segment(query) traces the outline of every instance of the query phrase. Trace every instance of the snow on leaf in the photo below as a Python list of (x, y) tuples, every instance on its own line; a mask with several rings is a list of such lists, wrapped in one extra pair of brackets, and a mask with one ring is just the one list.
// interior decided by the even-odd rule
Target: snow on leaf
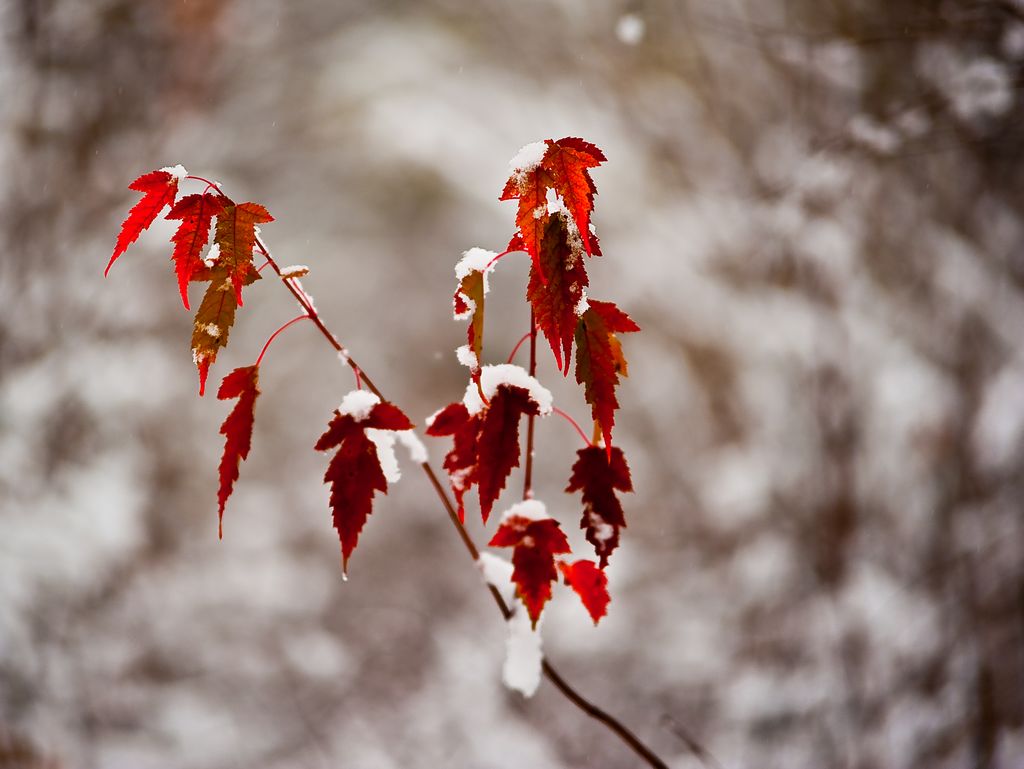
[(607, 607), (610, 600), (607, 588), (607, 577), (603, 570), (599, 569), (593, 561), (584, 559), (571, 564), (566, 561), (558, 561), (558, 567), (562, 574), (565, 584), (572, 588), (578, 595), (596, 625), (607, 612)]
[[(217, 195), (205, 193), (189, 195), (178, 200), (165, 217), (169, 220), (180, 220), (181, 223), (172, 238), (174, 245), (172, 255), (178, 279), (180, 293), (185, 308), (189, 309), (187, 289), (193, 273), (207, 265), (201, 255), (209, 240), (210, 228), (213, 218), (223, 212), (225, 199)], [(211, 266), (216, 261), (215, 254), (209, 256)]]
[(500, 199), (505, 200), (518, 199), (518, 209), (516, 219), (521, 246), (530, 256), (536, 268), (540, 268), (540, 254), (544, 233), (549, 219), (546, 200), (547, 189), (553, 184), (550, 173), (538, 166), (527, 172), (515, 172), (508, 181)]
[(626, 526), (622, 505), (615, 492), (633, 492), (629, 468), (621, 448), (612, 447), (610, 453), (602, 448), (591, 446), (578, 451), (566, 492), (582, 491), (583, 510), (580, 527), (586, 531), (586, 538), (594, 547), (602, 569), (607, 565), (609, 557), (619, 544), (619, 530)]
[(113, 253), (103, 275), (108, 274), (113, 264), (139, 236), (142, 232), (148, 228), (165, 206), (172, 205), (177, 193), (179, 177), (165, 170), (158, 170), (140, 176), (129, 185), (129, 189), (143, 193), (143, 197), (132, 208), (122, 224)]
[(469, 367), (474, 378), (479, 375), (479, 362), (482, 357), (483, 327), (484, 321), (484, 305), (486, 290), (486, 275), (484, 271), (471, 270), (461, 278), (453, 298), (454, 318), (459, 319), (470, 318), (467, 330), (467, 355), (458, 357), (461, 363), (473, 362)]
[[(219, 350), (227, 346), (230, 330), (234, 323), (237, 309), (236, 296), (232, 289), (232, 280), (227, 270), (219, 264), (211, 268), (193, 271), (191, 280), (201, 280), (210, 281), (195, 317), (191, 345), (200, 380), (200, 396), (204, 394), (206, 380), (210, 366), (215, 362)], [(246, 286), (259, 279), (259, 275), (251, 265), (244, 281)]]
[(334, 525), (339, 535), (343, 566), (346, 571), (348, 560), (357, 544), (360, 532), (372, 511), (373, 499), (377, 491), (387, 494), (388, 482), (378, 451), (379, 435), (370, 435), (370, 431), (388, 431), (413, 429), (413, 425), (399, 408), (387, 401), (374, 403), (364, 415), (336, 412), (327, 429), (314, 446), (319, 452), (337, 448), (323, 479), (331, 486), (330, 503)]
[(252, 253), (256, 236), (256, 226), (261, 223), (272, 222), (273, 218), (263, 206), (249, 202), (236, 205), (228, 205), (217, 218), (215, 240), (220, 250), (219, 264), (228, 271), (234, 289), (237, 306), (243, 306), (242, 289), (246, 277), (253, 265), (253, 257)]
[(640, 327), (613, 303), (589, 299), (588, 308), (580, 318), (576, 331), (576, 381), (584, 386), (586, 401), (591, 405), (593, 418), (601, 427), (606, 447), (610, 453), (614, 413), (619, 407), (615, 392), (620, 377), (628, 374), (627, 365), (615, 332), (638, 332)]
[(246, 459), (250, 451), (254, 420), (254, 408), (256, 399), (260, 393), (258, 386), (258, 366), (248, 366), (233, 370), (223, 379), (217, 394), (218, 400), (239, 399), (234, 407), (220, 427), (220, 433), (226, 437), (224, 450), (219, 466), (219, 475), (220, 483), (218, 492), (219, 514), (218, 536), (222, 538), (223, 534), (222, 524), (226, 503), (232, 492), (235, 481), (238, 479), (240, 462)]
[(572, 344), (579, 319), (576, 310), (582, 301), (589, 280), (581, 255), (574, 253), (569, 241), (565, 219), (560, 215), (551, 217), (543, 239), (539, 265), (531, 268), (527, 291), (527, 298), (531, 305), (536, 323), (550, 344), (560, 370), (567, 374), (571, 355)]
[(547, 516), (544, 506), (538, 500), (530, 500), (513, 505), (503, 516), (501, 524), (488, 545), (494, 547), (513, 547), (513, 580), (516, 585), (518, 595), (529, 614), (533, 628), (537, 624), (544, 606), (551, 597), (552, 589), (551, 583), (557, 579), (554, 555), (570, 553), (569, 544), (557, 521)]

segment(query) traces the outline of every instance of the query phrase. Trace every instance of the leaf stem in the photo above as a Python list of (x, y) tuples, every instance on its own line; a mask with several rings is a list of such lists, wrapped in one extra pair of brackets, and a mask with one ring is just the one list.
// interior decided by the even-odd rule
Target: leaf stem
[(531, 337), (532, 332), (528, 332), (521, 337), (512, 350), (507, 360), (507, 363), (511, 364), (520, 348), (525, 341)]
[[(541, 666), (545, 675), (563, 695), (585, 713), (603, 724), (620, 738), (654, 769), (668, 769), (667, 764), (654, 753), (617, 719), (590, 702), (569, 685), (548, 661), (544, 660)], [(280, 268), (261, 239), (256, 235), (255, 245), (285, 286), (294, 296), (309, 318), (336, 352), (345, 353), (347, 364), (354, 370), (358, 382), (363, 382), (369, 390), (384, 400), (380, 391), (362, 369), (353, 361), (337, 338), (325, 325), (306, 294), (291, 281), (283, 276)], [(433, 486), (462, 542), (474, 561), (479, 559), (479, 552), (458, 516), (457, 511), (430, 464), (426, 461), (421, 466)], [(512, 613), (495, 586), (489, 586), (489, 590), (504, 618), (509, 619)], [(536, 327), (531, 313), (531, 376), (536, 372)], [(532, 471), (532, 456), (533, 420), (531, 416), (528, 437), (527, 472)], [(216, 184), (200, 177), (189, 177), (205, 183), (223, 193)]]
[[(528, 419), (527, 440), (525, 452), (524, 486), (523, 497), (524, 501), (533, 497), (532, 487), (532, 480), (535, 425), (535, 414), (529, 414)], [(530, 342), (529, 376), (535, 378), (537, 365), (536, 346), (537, 328), (533, 309), (531, 304), (530, 323), (530, 331), (528, 335)]]
[(557, 407), (552, 406), (552, 412), (561, 417), (570, 423), (588, 447), (595, 445), (586, 435), (579, 424), (567, 413)]
[(279, 334), (280, 334), (290, 326), (302, 320), (310, 318), (307, 314), (302, 314), (292, 319), (281, 326), (277, 330), (272, 333), (265, 343), (254, 365), (258, 367), (271, 344)]

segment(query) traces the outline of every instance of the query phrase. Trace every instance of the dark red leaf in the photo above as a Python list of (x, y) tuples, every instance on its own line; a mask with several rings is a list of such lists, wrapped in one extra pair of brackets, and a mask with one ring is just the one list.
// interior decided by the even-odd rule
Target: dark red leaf
[(586, 539), (594, 546), (602, 568), (606, 567), (610, 555), (619, 544), (619, 530), (626, 526), (623, 510), (615, 491), (633, 492), (630, 472), (623, 453), (619, 447), (612, 447), (610, 452), (599, 447), (588, 447), (577, 451), (578, 459), (574, 465), (566, 492), (582, 491), (583, 512), (580, 526), (586, 531)]
[[(489, 543), (491, 547), (513, 547), (513, 578), (519, 596), (526, 608), (535, 627), (545, 604), (551, 597), (552, 590), (551, 583), (557, 579), (554, 556), (570, 552), (569, 544), (557, 521), (533, 512), (527, 506), (537, 506), (543, 512), (543, 506), (533, 500), (515, 506), (506, 513), (499, 528)], [(521, 510), (528, 513), (524, 515), (517, 514)]]
[(591, 617), (596, 626), (601, 617), (605, 616), (610, 599), (607, 588), (607, 578), (604, 572), (595, 565), (593, 561), (587, 560), (580, 560), (570, 564), (564, 561), (558, 562), (558, 567), (562, 574), (565, 584), (569, 586), (577, 593)]
[(181, 223), (172, 238), (174, 245), (172, 256), (178, 280), (181, 297), (185, 308), (189, 309), (187, 288), (193, 274), (205, 267), (201, 254), (209, 240), (210, 228), (213, 218), (221, 214), (224, 208), (223, 198), (217, 195), (203, 193), (185, 196), (178, 201), (167, 214), (166, 218), (170, 220), (180, 220)]
[(616, 332), (638, 332), (640, 327), (611, 302), (589, 300), (589, 306), (580, 319), (576, 332), (576, 381), (584, 385), (586, 401), (591, 405), (593, 418), (599, 423), (603, 434), (606, 448), (610, 450), (615, 411), (619, 406), (615, 393), (620, 377), (628, 374), (627, 367)]
[(527, 298), (533, 310), (535, 321), (551, 346), (560, 370), (567, 374), (571, 356), (572, 345), (579, 318), (576, 311), (589, 281), (581, 253), (572, 249), (564, 217), (557, 215), (550, 218), (543, 240), (540, 255), (540, 267), (535, 266), (531, 268), (527, 291)]
[(254, 408), (256, 399), (260, 393), (258, 386), (258, 366), (251, 366), (235, 369), (223, 379), (217, 394), (218, 400), (239, 399), (221, 426), (220, 433), (226, 437), (225, 446), (219, 467), (220, 486), (218, 491), (219, 513), (219, 537), (222, 537), (222, 521), (227, 500), (232, 493), (234, 484), (238, 477), (240, 462), (246, 459), (250, 451), (254, 420)]
[(104, 274), (108, 273), (114, 263), (138, 237), (142, 232), (149, 227), (164, 207), (173, 204), (178, 188), (178, 177), (164, 170), (159, 170), (142, 175), (129, 185), (129, 189), (143, 193), (143, 197), (132, 208), (122, 225), (115, 247)]
[(477, 441), (480, 424), (480, 415), (471, 416), (462, 401), (449, 405), (436, 414), (429, 423), (426, 431), (427, 435), (438, 437), (453, 436), (453, 448), (445, 456), (443, 466), (448, 475), (451, 488), (456, 499), (460, 521), (465, 522), (464, 496), (477, 481)]
[(477, 466), (476, 470), (482, 518), (485, 523), (513, 468), (519, 467), (519, 425), (522, 415), (539, 415), (539, 406), (530, 397), (529, 392), (523, 388), (503, 384), (498, 386), (482, 416), (477, 442)]
[(330, 462), (323, 480), (331, 485), (330, 503), (334, 525), (339, 535), (344, 571), (357, 544), (360, 533), (372, 510), (373, 498), (378, 491), (386, 494), (388, 487), (375, 443), (365, 434), (368, 428), (395, 430), (411, 429), (414, 425), (396, 406), (385, 401), (375, 405), (364, 420), (358, 421), (351, 415), (336, 413), (325, 432), (316, 443), (315, 448), (322, 451), (337, 448), (337, 452)]

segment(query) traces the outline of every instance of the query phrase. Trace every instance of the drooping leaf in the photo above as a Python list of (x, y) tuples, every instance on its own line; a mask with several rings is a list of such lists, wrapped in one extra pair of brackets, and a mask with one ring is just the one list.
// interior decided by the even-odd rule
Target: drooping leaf
[(540, 252), (540, 266), (532, 265), (527, 290), (527, 298), (531, 305), (536, 323), (550, 344), (560, 370), (567, 374), (571, 357), (572, 344), (579, 319), (577, 312), (581, 305), (589, 280), (581, 254), (570, 246), (565, 218), (560, 215), (550, 216)]
[(172, 256), (178, 280), (181, 297), (185, 308), (189, 309), (187, 289), (193, 274), (205, 267), (201, 254), (209, 240), (212, 219), (223, 212), (225, 199), (218, 195), (206, 193), (185, 196), (176, 203), (165, 217), (170, 220), (180, 220), (181, 223), (172, 238), (174, 245)]
[(465, 519), (464, 496), (477, 481), (477, 441), (480, 425), (480, 415), (470, 415), (462, 401), (449, 405), (436, 414), (429, 422), (426, 431), (427, 435), (437, 437), (453, 436), (453, 448), (446, 454), (443, 464), (449, 478), (449, 482), (457, 503), (459, 518), (463, 523)]
[(140, 176), (129, 185), (129, 189), (143, 193), (143, 197), (133, 206), (121, 227), (114, 250), (106, 268), (104, 274), (108, 274), (113, 264), (154, 220), (164, 207), (173, 204), (178, 189), (179, 175), (168, 170), (158, 170)]
[(522, 247), (531, 257), (535, 267), (539, 269), (541, 248), (545, 229), (549, 218), (546, 195), (548, 189), (552, 187), (553, 181), (549, 172), (539, 165), (529, 170), (521, 170), (514, 173), (508, 181), (500, 199), (505, 200), (518, 199), (516, 222)]
[[(230, 330), (234, 323), (237, 308), (236, 295), (233, 289), (232, 280), (227, 270), (218, 263), (213, 268), (206, 268), (193, 272), (192, 277), (193, 281), (210, 281), (195, 318), (191, 345), (200, 380), (200, 395), (205, 394), (205, 385), (210, 366), (215, 362), (218, 352), (227, 345)], [(247, 286), (261, 277), (251, 264), (244, 281)]]
[(575, 222), (588, 255), (593, 254), (589, 234), (590, 217), (593, 207), (596, 187), (587, 169), (596, 167), (606, 160), (604, 154), (594, 145), (578, 138), (567, 137), (550, 143), (542, 161), (542, 167), (549, 172), (553, 182), (553, 187), (565, 204)]
[(619, 405), (615, 393), (620, 377), (628, 374), (626, 362), (616, 333), (640, 331), (639, 326), (613, 303), (589, 300), (589, 307), (580, 318), (576, 331), (576, 381), (584, 385), (585, 397), (592, 410), (593, 419), (600, 424), (606, 448), (610, 453), (614, 414)]
[(592, 560), (579, 560), (571, 564), (565, 561), (558, 561), (558, 567), (562, 574), (565, 584), (572, 588), (578, 595), (596, 625), (607, 612), (607, 607), (610, 600), (607, 587), (607, 577), (603, 570), (599, 569)]
[(388, 485), (375, 442), (367, 433), (368, 429), (385, 430), (406, 430), (415, 427), (401, 410), (389, 402), (382, 402), (378, 400), (365, 415), (336, 412), (327, 429), (317, 442), (315, 448), (320, 451), (338, 449), (328, 466), (323, 480), (331, 486), (330, 503), (334, 525), (339, 535), (344, 571), (357, 544), (360, 533), (372, 510), (373, 499), (377, 491), (387, 494)]
[(519, 465), (519, 423), (524, 415), (539, 415), (539, 405), (532, 399), (528, 391), (522, 388), (504, 384), (498, 387), (485, 411), (481, 420), (477, 446), (478, 458), (476, 472), (482, 517), (485, 524), (512, 470)]
[(515, 504), (503, 515), (501, 524), (488, 545), (494, 547), (513, 547), (513, 579), (517, 592), (528, 612), (534, 627), (539, 619), (544, 606), (551, 597), (553, 583), (557, 578), (554, 556), (570, 552), (569, 544), (557, 521), (548, 516), (543, 505), (534, 499)]
[(239, 399), (221, 426), (220, 433), (226, 437), (224, 450), (219, 467), (219, 475), (220, 483), (218, 493), (219, 513), (219, 538), (223, 536), (222, 523), (226, 503), (233, 490), (234, 483), (238, 479), (240, 462), (247, 458), (250, 450), (254, 421), (254, 409), (256, 399), (260, 393), (258, 386), (258, 367), (254, 365), (235, 369), (223, 379), (217, 394), (218, 400)]
[(619, 528), (625, 528), (626, 524), (621, 503), (615, 492), (633, 492), (629, 468), (622, 450), (612, 446), (610, 453), (605, 449), (591, 446), (577, 451), (578, 459), (574, 465), (566, 492), (582, 491), (583, 510), (580, 527), (586, 531), (586, 538), (594, 547), (602, 568), (606, 567), (610, 555), (619, 544)]
[(273, 218), (262, 205), (249, 202), (226, 206), (217, 218), (215, 237), (220, 252), (218, 264), (227, 271), (233, 286), (237, 305), (243, 306), (242, 288), (253, 265), (253, 251), (256, 236), (255, 228), (258, 224), (270, 222)]

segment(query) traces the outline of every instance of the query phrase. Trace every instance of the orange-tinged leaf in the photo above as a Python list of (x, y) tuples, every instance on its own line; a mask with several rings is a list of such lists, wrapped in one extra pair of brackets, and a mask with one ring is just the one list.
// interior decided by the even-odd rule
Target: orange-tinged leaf
[(546, 226), (549, 218), (546, 195), (553, 182), (549, 172), (540, 166), (531, 170), (514, 173), (506, 185), (501, 200), (518, 199), (518, 208), (516, 222), (523, 249), (530, 255), (535, 267), (540, 269), (540, 254)]
[(542, 161), (542, 167), (550, 173), (555, 190), (562, 199), (575, 222), (589, 256), (592, 252), (589, 233), (590, 216), (593, 208), (593, 200), (596, 189), (588, 170), (597, 166), (606, 160), (602, 152), (594, 145), (577, 138), (567, 137), (550, 143)]
[(576, 333), (576, 381), (584, 386), (585, 398), (591, 406), (594, 420), (600, 424), (606, 448), (610, 454), (614, 413), (619, 407), (615, 392), (620, 376), (626, 375), (626, 365), (616, 333), (640, 331), (639, 326), (613, 303), (594, 300), (589, 300), (589, 307), (580, 318)]
[[(218, 352), (227, 345), (229, 334), (234, 322), (237, 309), (236, 298), (229, 273), (219, 263), (212, 268), (206, 268), (192, 274), (193, 280), (208, 280), (209, 284), (195, 317), (191, 346), (199, 374), (201, 397), (205, 392), (205, 384), (210, 366), (215, 362)], [(259, 275), (251, 265), (244, 281), (247, 285), (259, 279)]]
[(219, 466), (219, 475), (220, 483), (218, 493), (219, 513), (219, 538), (223, 536), (222, 522), (226, 503), (233, 490), (234, 483), (238, 479), (240, 462), (246, 459), (250, 451), (254, 420), (254, 409), (256, 399), (260, 393), (258, 386), (258, 367), (254, 365), (235, 369), (224, 377), (217, 394), (218, 400), (239, 399), (221, 426), (220, 432), (226, 438), (224, 451)]
[(372, 511), (373, 499), (377, 491), (387, 494), (388, 485), (374, 441), (367, 434), (367, 429), (396, 430), (412, 429), (413, 425), (397, 407), (387, 402), (377, 402), (361, 420), (352, 415), (336, 412), (327, 429), (314, 446), (320, 451), (338, 448), (329, 464), (323, 480), (331, 486), (330, 503), (334, 525), (339, 535), (343, 567), (347, 572), (347, 563), (358, 542), (361, 531)]
[(567, 374), (571, 356), (572, 344), (579, 319), (577, 313), (589, 281), (581, 252), (573, 249), (569, 241), (565, 219), (561, 214), (550, 217), (542, 243), (539, 266), (532, 266), (527, 289), (527, 298), (533, 310), (535, 321), (549, 343), (555, 356), (559, 369)]
[(237, 306), (243, 306), (242, 288), (253, 265), (253, 251), (256, 236), (255, 229), (256, 225), (274, 220), (262, 205), (246, 202), (232, 206), (226, 206), (217, 219), (215, 238), (220, 250), (218, 264), (227, 271), (233, 285)]
[(456, 318), (470, 317), (470, 322), (467, 329), (467, 339), (468, 347), (475, 357), (476, 365), (471, 368), (471, 373), (474, 377), (478, 377), (482, 358), (482, 352), (485, 300), (485, 276), (482, 271), (472, 270), (461, 279), (454, 296), (453, 303)]
[(609, 556), (619, 544), (619, 530), (626, 527), (622, 505), (615, 492), (633, 492), (629, 468), (621, 448), (613, 447), (609, 450), (591, 446), (578, 451), (566, 492), (582, 491), (583, 512), (580, 525), (586, 532), (586, 538), (594, 547), (602, 569), (607, 565)]
[(154, 220), (164, 207), (173, 204), (177, 192), (179, 177), (165, 170), (158, 170), (140, 176), (129, 185), (129, 189), (143, 193), (143, 197), (133, 206), (121, 227), (114, 250), (103, 275), (108, 274), (113, 264)]
[(610, 600), (607, 588), (607, 575), (590, 560), (579, 560), (571, 564), (565, 561), (558, 561), (558, 567), (562, 574), (565, 584), (572, 588), (578, 595), (596, 625), (607, 612), (607, 607)]
[(203, 269), (204, 265), (201, 253), (209, 241), (210, 229), (213, 218), (223, 212), (225, 199), (218, 195), (206, 193), (189, 195), (179, 199), (165, 217), (169, 220), (180, 220), (181, 223), (172, 238), (174, 245), (172, 255), (178, 280), (181, 297), (185, 308), (189, 309), (187, 289), (193, 274)]
[(553, 583), (557, 578), (554, 556), (570, 552), (569, 544), (557, 521), (547, 516), (544, 506), (536, 500), (528, 500), (513, 506), (503, 515), (501, 524), (488, 545), (494, 547), (513, 547), (513, 579), (517, 592), (528, 612), (534, 627), (539, 619), (544, 606), (551, 597)]

